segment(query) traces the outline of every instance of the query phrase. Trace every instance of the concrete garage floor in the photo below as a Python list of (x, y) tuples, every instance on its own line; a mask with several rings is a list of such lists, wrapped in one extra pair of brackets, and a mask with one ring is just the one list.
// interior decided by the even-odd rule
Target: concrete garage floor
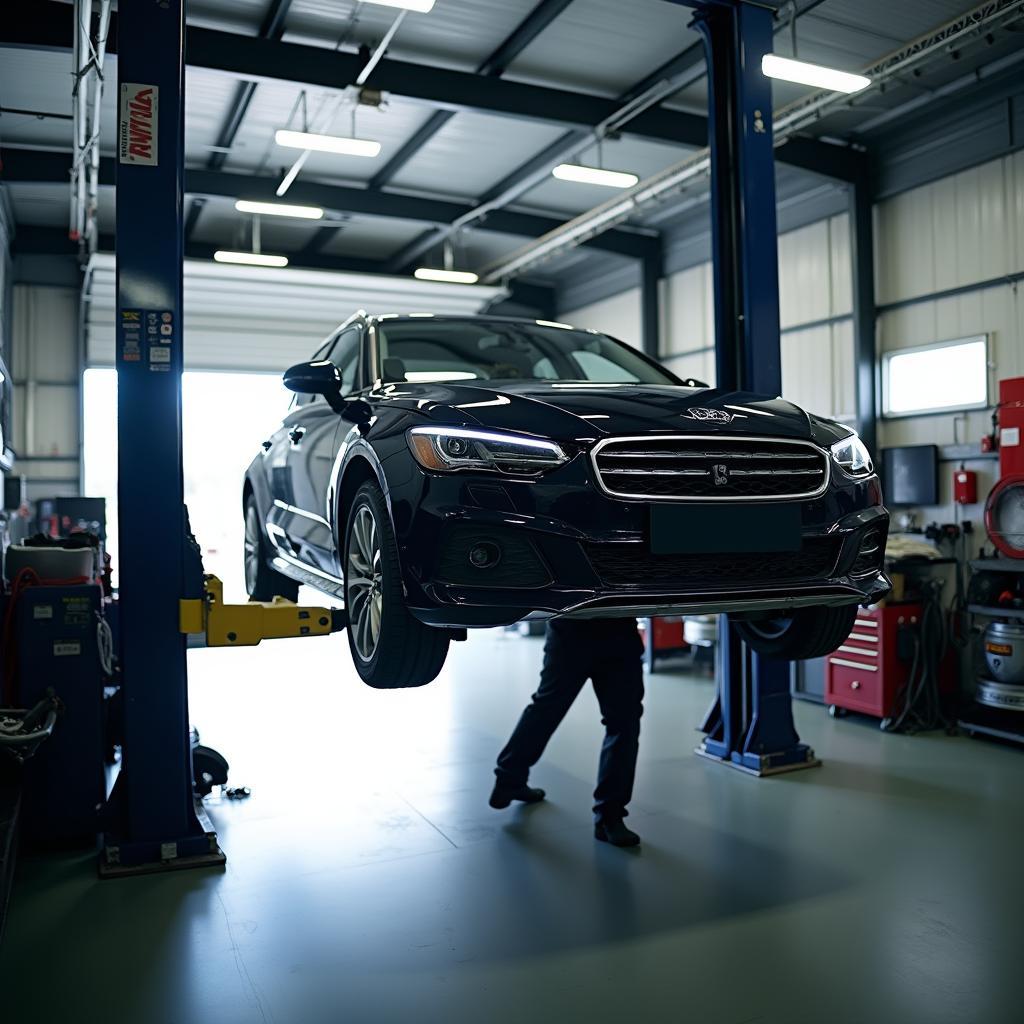
[(377, 693), (358, 685), (341, 637), (267, 644), (259, 650), (194, 652), (191, 656), (192, 708), (204, 740), (229, 756), (235, 783), (253, 787), (248, 802), (208, 801), (229, 860), (227, 868), (97, 882), (89, 855), (54, 855), (22, 861), (0, 960), (3, 1020), (119, 1024), (526, 1021), (874, 1022), (1015, 1022), (1021, 1020), (1024, 917), (1020, 894), (1024, 761), (1019, 752), (963, 738), (883, 736), (866, 721), (831, 721), (820, 707), (797, 703), (799, 730), (826, 761), (824, 768), (768, 780), (753, 779), (692, 756), (696, 727), (712, 694), (711, 682), (667, 670), (650, 679), (633, 823), (646, 842), (639, 854), (594, 843), (588, 809), (601, 730), (592, 692), (582, 695), (535, 775), (550, 801), (530, 809), (495, 813), (486, 806), (493, 758), (534, 686), (542, 644), (489, 632), (455, 647), (442, 679), (421, 691)]

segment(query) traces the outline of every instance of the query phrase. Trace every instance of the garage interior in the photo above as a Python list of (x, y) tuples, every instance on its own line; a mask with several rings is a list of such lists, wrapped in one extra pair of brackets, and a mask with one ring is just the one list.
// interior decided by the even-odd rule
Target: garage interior
[[(858, 0), (187, 0), (12, 0), (0, 15), (0, 344), (4, 579), (0, 722), (0, 980), (10, 1021), (198, 1022), (676, 1020), (1001, 1023), (1021, 1020), (1019, 854), (1024, 836), (1024, 299), (1024, 0)], [(768, 394), (855, 429), (873, 455), (891, 520), (885, 562), (891, 595), (860, 612), (851, 637), (831, 655), (796, 663), (749, 655), (725, 615), (641, 616), (646, 694), (631, 824), (644, 839), (638, 850), (594, 843), (589, 802), (604, 730), (593, 693), (581, 694), (531, 776), (548, 799), (499, 812), (488, 806), (495, 758), (539, 680), (544, 623), (468, 631), (429, 686), (387, 691), (363, 686), (345, 641), (343, 603), (303, 585), (298, 598), (323, 628), (229, 650), (246, 606), (242, 477), (293, 398), (280, 379), (356, 312), (499, 316), (606, 333), (656, 360), (680, 379)], [(167, 372), (136, 374), (124, 323), (133, 310), (165, 310)], [(204, 604), (203, 570), (224, 581), (224, 618)]]

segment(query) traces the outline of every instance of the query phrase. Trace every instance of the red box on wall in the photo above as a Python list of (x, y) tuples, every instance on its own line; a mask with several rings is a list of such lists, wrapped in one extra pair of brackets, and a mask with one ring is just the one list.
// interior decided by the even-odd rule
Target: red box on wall
[[(922, 609), (920, 603), (890, 604), (871, 610), (859, 610), (853, 630), (847, 640), (827, 658), (825, 698), (826, 704), (884, 719), (893, 717), (897, 710), (896, 701), (907, 679), (912, 664), (899, 658), (897, 640), (900, 628), (906, 625), (914, 627), (920, 622)], [(948, 694), (956, 685), (955, 658), (947, 656), (941, 670), (940, 689)]]
[(999, 383), (999, 404), (998, 411), (1000, 479), (1010, 475), (1024, 474), (1024, 377), (1003, 379)]

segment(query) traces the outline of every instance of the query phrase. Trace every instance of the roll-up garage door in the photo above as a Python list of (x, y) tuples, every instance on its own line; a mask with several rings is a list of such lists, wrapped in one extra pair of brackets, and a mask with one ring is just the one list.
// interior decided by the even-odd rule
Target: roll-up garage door
[[(193, 370), (240, 370), (276, 372), (310, 356), (326, 335), (360, 308), (372, 313), (424, 311), (439, 314), (475, 314), (506, 294), (500, 287), (440, 284), (407, 278), (304, 270), (239, 267), (188, 259), (184, 264), (184, 367)], [(87, 280), (86, 359), (88, 366), (114, 366), (115, 261), (113, 255), (97, 254), (90, 262)]]

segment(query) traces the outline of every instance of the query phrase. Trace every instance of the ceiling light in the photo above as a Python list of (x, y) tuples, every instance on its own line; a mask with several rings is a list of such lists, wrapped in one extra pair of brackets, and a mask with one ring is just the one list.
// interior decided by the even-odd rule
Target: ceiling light
[(235, 208), (238, 212), (261, 215), (268, 215), (317, 220), (323, 218), (324, 210), (318, 207), (254, 201), (238, 200), (235, 204)]
[(416, 279), (449, 283), (466, 284), (475, 284), (479, 279), (478, 275), (472, 272), (420, 267), (413, 272)]
[(259, 253), (228, 251), (219, 250), (214, 253), (214, 260), (220, 263), (282, 268), (288, 266), (288, 258), (284, 256)]
[(429, 13), (433, 8), (436, 0), (369, 0), (367, 1), (378, 5), (407, 10), (419, 13)]
[(797, 60), (767, 54), (762, 57), (762, 72), (769, 77), (823, 89), (846, 93), (858, 92), (871, 84), (871, 80), (865, 76), (853, 74)]
[(627, 172), (607, 170), (602, 168), (573, 164), (560, 164), (554, 168), (552, 172), (553, 176), (562, 180), (618, 188), (627, 188), (636, 184), (639, 180), (637, 175)]
[(381, 144), (375, 141), (341, 136), (335, 136), (281, 129), (276, 131), (275, 140), (278, 145), (290, 148), (364, 157), (376, 157), (381, 149)]

